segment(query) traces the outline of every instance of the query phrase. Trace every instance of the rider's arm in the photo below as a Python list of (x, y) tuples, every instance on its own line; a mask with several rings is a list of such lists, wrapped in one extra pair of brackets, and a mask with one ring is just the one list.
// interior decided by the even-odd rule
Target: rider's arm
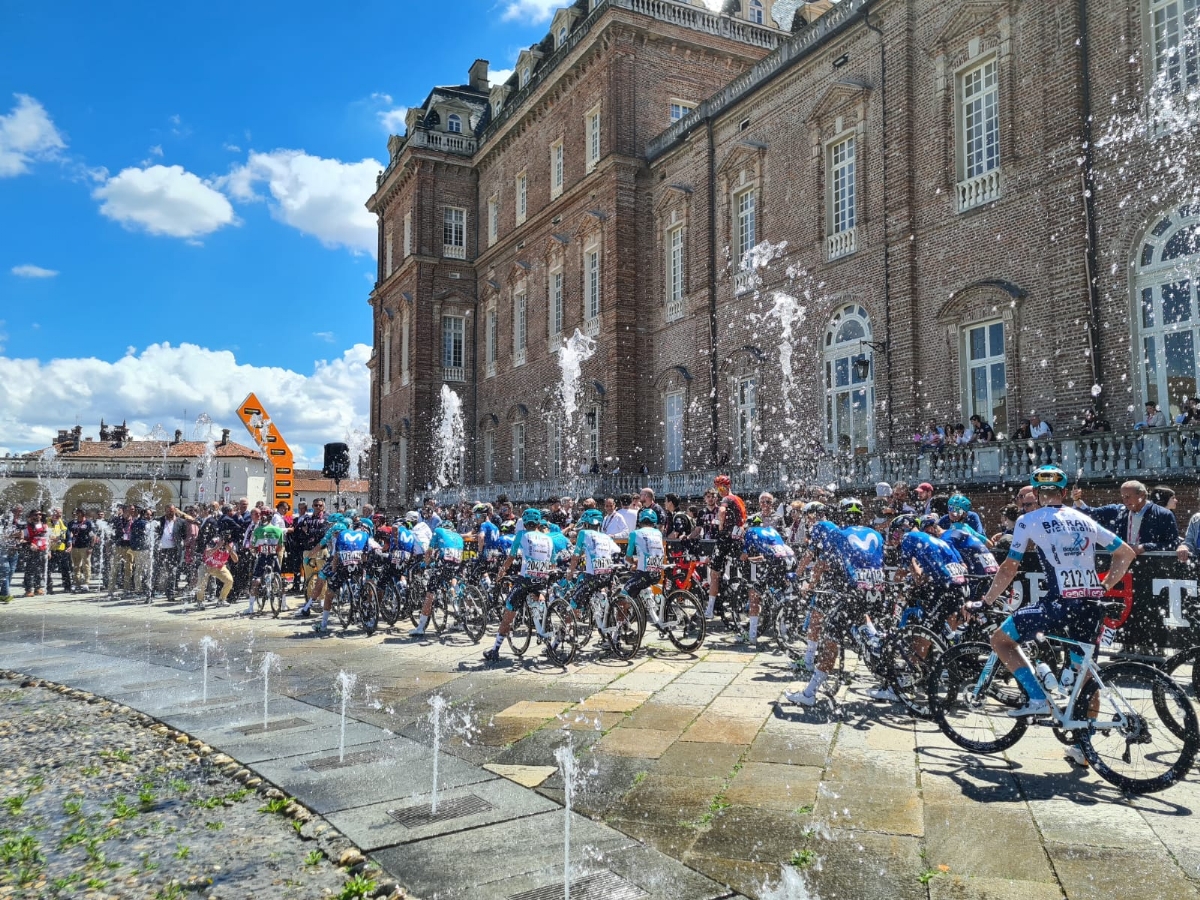
[(1121, 580), (1137, 556), (1136, 552), (1133, 547), (1118, 538), (1115, 547), (1102, 548), (1111, 551), (1112, 557), (1110, 569), (1101, 583), (1106, 592), (1111, 591)]
[(1019, 572), (1021, 556), (1010, 556), (1006, 558), (997, 571), (989, 588), (982, 599), (985, 604), (992, 605), (1000, 595), (1011, 583)]

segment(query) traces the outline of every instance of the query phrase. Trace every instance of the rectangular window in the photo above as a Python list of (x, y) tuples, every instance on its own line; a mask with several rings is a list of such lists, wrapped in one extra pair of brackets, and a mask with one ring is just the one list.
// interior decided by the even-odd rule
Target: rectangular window
[(517, 423), (512, 426), (512, 481), (520, 481), (524, 480), (525, 466), (525, 423)]
[(526, 322), (526, 295), (523, 291), (515, 294), (513, 302), (513, 343), (514, 365), (521, 365), (525, 360), (525, 354), (527, 333)]
[(591, 327), (592, 322), (597, 326), (601, 308), (600, 256), (599, 247), (594, 246), (584, 251), (584, 310), (585, 326)]
[(404, 245), (403, 249), (405, 259), (412, 254), (412, 212), (406, 212), (404, 219)]
[(385, 228), (384, 236), (385, 250), (385, 259), (384, 278), (390, 277), (393, 270), (393, 264), (394, 238), (392, 225), (389, 222)]
[(527, 177), (525, 173), (520, 173), (516, 178), (516, 224), (519, 225), (526, 221), (527, 215)]
[(757, 378), (752, 376), (740, 379), (735, 384), (735, 430), (737, 457), (738, 462), (743, 464), (753, 462), (757, 448), (756, 444), (757, 408), (756, 404)]
[(1200, 23), (1197, 18), (1200, 7), (1195, 0), (1150, 0), (1151, 44), (1155, 90), (1167, 95), (1182, 93), (1200, 83)]
[(499, 226), (499, 201), (498, 196), (493, 195), (488, 201), (487, 209), (488, 211), (488, 242), (489, 246), (493, 245), (498, 238)]
[(664, 418), (665, 432), (665, 455), (666, 471), (671, 472), (682, 471), (683, 465), (684, 395), (682, 391), (667, 393), (665, 400)]
[(593, 405), (585, 413), (584, 419), (586, 444), (585, 448), (588, 458), (589, 469), (592, 461), (598, 461), (600, 453), (599, 434), (599, 409)]
[(493, 482), (494, 478), (494, 457), (495, 435), (494, 431), (489, 430), (484, 433), (483, 440), (483, 480), (485, 484), (489, 484)]
[(401, 347), (401, 374), (402, 384), (407, 384), (410, 379), (410, 356), (409, 352), (410, 340), (409, 315), (405, 312), (402, 320)]
[(978, 415), (998, 431), (1003, 431), (1007, 426), (1006, 369), (1004, 339), (1004, 326), (1002, 322), (992, 322), (969, 327), (966, 331), (966, 373), (968, 392), (968, 415)]
[(485, 344), (486, 344), (485, 355), (486, 363), (489, 368), (494, 366), (497, 358), (497, 327), (498, 323), (496, 309), (489, 309), (487, 313)]
[(855, 171), (856, 141), (853, 136), (830, 146), (830, 221), (832, 233), (844, 232), (854, 228), (856, 219)]
[(592, 171), (599, 162), (601, 154), (601, 112), (598, 105), (586, 115), (585, 122), (585, 131), (587, 154), (587, 172)]
[(390, 327), (383, 333), (382, 348), (382, 377), (383, 391), (385, 394), (390, 392), (391, 382), (391, 330)]
[(563, 293), (564, 277), (561, 269), (557, 269), (550, 272), (548, 285), (549, 289), (548, 300), (548, 335), (553, 341), (562, 334), (564, 310), (563, 303)]
[(961, 80), (961, 93), (963, 161), (963, 177), (969, 179), (982, 175), (999, 167), (999, 137), (997, 63), (994, 58), (964, 73)]
[(684, 314), (684, 227), (680, 225), (670, 229), (667, 233), (666, 246), (666, 317), (668, 322), (682, 318)]
[(679, 100), (672, 100), (669, 109), (670, 120), (672, 123), (686, 116), (695, 109), (695, 104)]
[(735, 195), (735, 206), (737, 213), (737, 219), (735, 227), (735, 259), (739, 267), (743, 266), (747, 253), (756, 245), (756, 191), (752, 188)]
[(551, 146), (551, 197), (557, 197), (562, 193), (564, 185), (565, 168), (564, 147), (561, 139)]
[(443, 352), (442, 357), (442, 364), (444, 369), (454, 369), (461, 370), (464, 365), (464, 318), (460, 316), (443, 315), (442, 320)]
[(561, 424), (556, 420), (550, 420), (547, 424), (548, 455), (550, 460), (550, 474), (556, 477), (562, 474), (562, 431)]
[(466, 237), (466, 210), (461, 208), (448, 207), (444, 209), (443, 230), (443, 256), (460, 259), (465, 259)]

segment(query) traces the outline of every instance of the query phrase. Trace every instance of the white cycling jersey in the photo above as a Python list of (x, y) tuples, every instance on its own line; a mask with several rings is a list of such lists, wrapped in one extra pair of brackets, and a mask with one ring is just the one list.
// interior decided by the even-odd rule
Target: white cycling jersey
[(1021, 561), (1031, 542), (1039, 548), (1051, 569), (1046, 574), (1048, 600), (1102, 598), (1105, 592), (1095, 568), (1096, 551), (1112, 552), (1122, 544), (1120, 538), (1079, 511), (1069, 507), (1049, 506), (1028, 513), (1018, 518), (1009, 555), (1010, 560)]
[(614, 557), (620, 554), (619, 547), (610, 536), (599, 531), (591, 530), (582, 530), (580, 534), (580, 542), (584, 556), (586, 573), (596, 575), (607, 574), (612, 571)]
[(662, 534), (657, 528), (641, 527), (630, 533), (629, 538), (636, 560), (636, 567), (639, 571), (656, 573), (662, 570), (665, 552)]
[(553, 544), (549, 536), (537, 531), (523, 531), (514, 545), (513, 555), (519, 552), (522, 561), (520, 575), (536, 579), (546, 579), (549, 574), (553, 557)]

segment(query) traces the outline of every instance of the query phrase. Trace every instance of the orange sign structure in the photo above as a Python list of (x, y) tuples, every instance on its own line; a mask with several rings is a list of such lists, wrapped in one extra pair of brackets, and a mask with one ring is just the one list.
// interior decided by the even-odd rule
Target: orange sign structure
[(271, 503), (273, 507), (281, 501), (286, 501), (290, 509), (294, 509), (294, 460), (292, 452), (277, 427), (270, 418), (255, 394), (251, 392), (240, 405), (237, 411), (238, 416), (272, 465), (273, 471), (271, 491)]

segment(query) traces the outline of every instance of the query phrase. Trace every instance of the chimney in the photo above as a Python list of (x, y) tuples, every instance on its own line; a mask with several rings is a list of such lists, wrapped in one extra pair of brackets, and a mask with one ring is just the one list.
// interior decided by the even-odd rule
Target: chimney
[(222, 433), (220, 442), (220, 446), (225, 446), (229, 444), (230, 429), (222, 429)]
[(183, 434), (182, 430), (176, 429), (174, 433), (174, 438), (171, 444), (178, 444), (181, 442)]
[(69, 431), (66, 429), (59, 429), (54, 444), (65, 444), (69, 439)]
[(486, 93), (489, 89), (489, 60), (477, 59), (472, 65), (469, 70), (469, 85), (474, 90)]
[(110, 432), (103, 419), (101, 419), (98, 438), (99, 442), (105, 443), (110, 440)]

